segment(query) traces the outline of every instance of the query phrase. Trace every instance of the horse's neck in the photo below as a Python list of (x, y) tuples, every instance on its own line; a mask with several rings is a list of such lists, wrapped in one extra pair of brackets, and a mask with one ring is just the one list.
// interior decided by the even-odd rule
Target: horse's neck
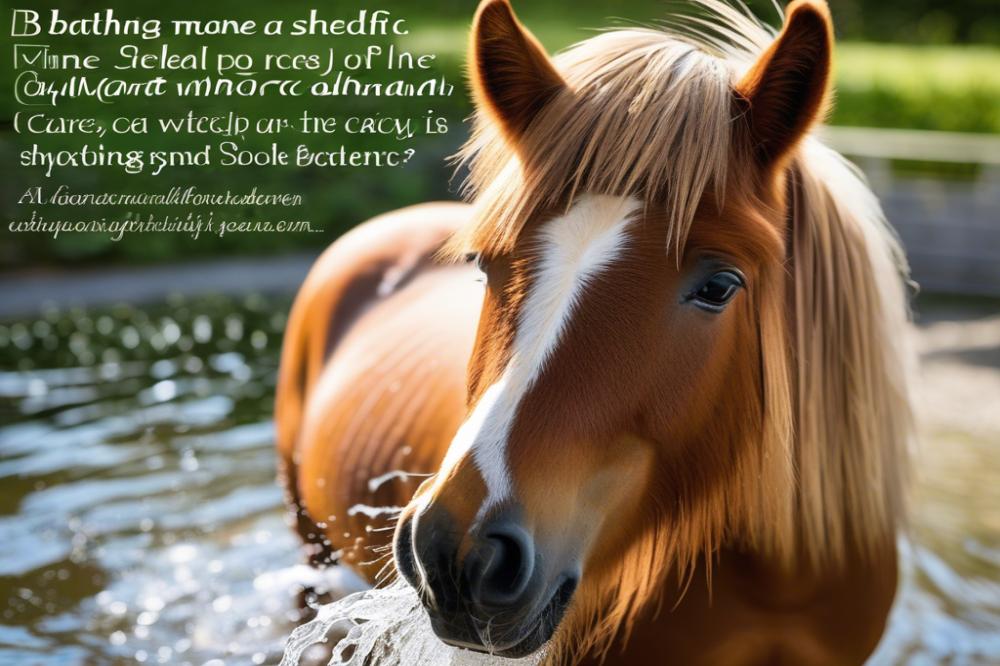
[(789, 571), (760, 553), (728, 547), (716, 554), (710, 567), (702, 561), (689, 579), (669, 578), (661, 604), (638, 621), (622, 652), (616, 654), (616, 663), (661, 663), (664, 654), (670, 654), (672, 662), (690, 665), (784, 663), (837, 664), (862, 663), (877, 645), (895, 594), (897, 572), (894, 552), (877, 561), (858, 560), (845, 563), (844, 568), (815, 570), (807, 567)]

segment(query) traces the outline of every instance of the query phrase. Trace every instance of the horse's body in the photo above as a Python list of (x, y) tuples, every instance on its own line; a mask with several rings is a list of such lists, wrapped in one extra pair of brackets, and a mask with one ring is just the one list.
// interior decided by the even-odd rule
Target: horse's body
[[(278, 445), (291, 507), (314, 564), (342, 561), (375, 583), (397, 571), (420, 592), (439, 637), (456, 645), (519, 657), (550, 641), (552, 659), (584, 664), (861, 664), (882, 635), (896, 587), (896, 529), (908, 418), (903, 353), (888, 343), (906, 319), (895, 245), (870, 194), (835, 154), (804, 137), (824, 101), (830, 27), (823, 6), (800, 1), (781, 36), (738, 83), (711, 61), (691, 66), (691, 46), (645, 32), (602, 37), (606, 44), (563, 61), (566, 83), (514, 18), (505, 0), (484, 0), (474, 28), (474, 84), (485, 122), (500, 126), (504, 141), (481, 126), (471, 152), (480, 207), (440, 203), (409, 208), (374, 219), (339, 240), (318, 260), (296, 299), (286, 333), (277, 401)], [(649, 105), (681, 127), (715, 111), (721, 133), (658, 135), (655, 128), (618, 140), (626, 150), (599, 156), (600, 136), (626, 126), (609, 115), (609, 85), (644, 87), (661, 56), (667, 88), (710, 96), (686, 114), (654, 95), (639, 96), (618, 119)], [(753, 118), (729, 133), (730, 102), (702, 86), (717, 75), (722, 93), (735, 86), (734, 109), (750, 108)], [(579, 162), (571, 197), (544, 179)], [(700, 192), (688, 199), (658, 192), (651, 177)], [(439, 262), (443, 251), (489, 258), (480, 265)], [(555, 201), (517, 197), (549, 186)], [(600, 59), (617, 67), (636, 68), (621, 83)], [(668, 147), (680, 167), (656, 165)], [(732, 32), (754, 28), (730, 16)], [(700, 152), (713, 137), (725, 150)], [(767, 36), (754, 34), (753, 57)], [(522, 159), (507, 163), (512, 143)], [(601, 169), (626, 175), (609, 182)], [(642, 207), (634, 190), (651, 197)]]
[(277, 415), (281, 427), (278, 445), (294, 506), (299, 507), (299, 532), (314, 548), (310, 558), (317, 564), (335, 559), (354, 566), (372, 581), (387, 559), (371, 547), (389, 545), (396, 515), (390, 508), (406, 505), (420, 481), (437, 469), (465, 409), (465, 372), (483, 292), (468, 265), (442, 266), (433, 260), (445, 239), (468, 219), (468, 205), (443, 203), (411, 207), (370, 221), (349, 233), (320, 257), (299, 293), (286, 330)]

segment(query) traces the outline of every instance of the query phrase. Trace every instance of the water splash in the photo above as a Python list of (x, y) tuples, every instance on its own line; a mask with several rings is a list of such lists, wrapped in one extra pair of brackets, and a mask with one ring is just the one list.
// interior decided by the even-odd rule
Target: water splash
[(348, 516), (352, 517), (361, 514), (371, 519), (383, 517), (394, 517), (402, 511), (404, 507), (398, 506), (372, 506), (364, 504), (355, 504), (348, 509)]
[(315, 619), (296, 628), (287, 641), (281, 666), (298, 666), (304, 653), (313, 645), (326, 643), (331, 632), (341, 631), (346, 633), (333, 647), (329, 665), (360, 666), (377, 663), (381, 666), (409, 666), (415, 664), (426, 666), (536, 666), (544, 656), (544, 649), (525, 659), (505, 659), (446, 646), (435, 636), (415, 590), (403, 581), (398, 580), (385, 587), (359, 592), (319, 608)]

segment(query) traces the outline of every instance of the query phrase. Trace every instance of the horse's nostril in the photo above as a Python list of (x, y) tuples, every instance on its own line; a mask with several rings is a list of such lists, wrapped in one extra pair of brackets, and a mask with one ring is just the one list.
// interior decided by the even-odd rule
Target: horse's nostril
[(523, 561), (521, 550), (514, 540), (506, 536), (494, 536), (488, 538), (489, 547), (492, 551), (483, 573), (482, 592), (487, 595), (494, 596), (500, 596), (513, 593), (519, 584)]
[(504, 608), (515, 604), (523, 595), (529, 584), (533, 574), (535, 557), (533, 542), (524, 530), (512, 524), (493, 526), (485, 536), (480, 554), (478, 570), (473, 572), (471, 583), (473, 601), (481, 606), (491, 608)]

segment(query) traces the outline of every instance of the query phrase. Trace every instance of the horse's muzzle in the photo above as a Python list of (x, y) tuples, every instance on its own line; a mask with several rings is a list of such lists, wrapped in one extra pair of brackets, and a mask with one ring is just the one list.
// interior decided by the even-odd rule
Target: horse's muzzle
[(550, 567), (531, 536), (515, 517), (516, 512), (508, 510), (482, 522), (464, 536), (448, 513), (439, 507), (430, 507), (417, 517), (404, 520), (397, 528), (394, 547), (397, 569), (407, 582), (419, 591), (435, 632), (442, 641), (457, 647), (487, 652), (505, 657), (520, 657), (532, 654), (551, 638), (565, 613), (577, 585), (578, 575), (574, 573), (543, 574)]

